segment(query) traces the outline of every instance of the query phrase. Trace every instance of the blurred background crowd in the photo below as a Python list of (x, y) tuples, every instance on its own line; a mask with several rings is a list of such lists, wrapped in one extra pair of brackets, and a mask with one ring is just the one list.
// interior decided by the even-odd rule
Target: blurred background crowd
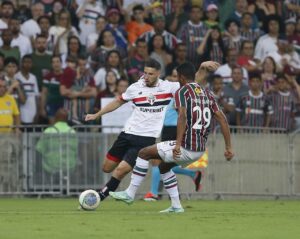
[[(65, 108), (68, 113), (68, 120), (73, 124), (85, 124), (84, 119), (85, 114), (95, 112), (101, 108), (101, 99), (105, 97), (115, 97), (123, 93), (129, 85), (137, 81), (143, 73), (144, 62), (151, 58), (156, 60), (162, 65), (161, 78), (176, 81), (176, 67), (187, 60), (192, 62), (197, 69), (202, 61), (212, 60), (221, 63), (220, 68), (208, 77), (206, 82), (198, 82), (211, 89), (227, 117), (230, 124), (234, 126), (269, 127), (290, 130), (300, 128), (300, 56), (300, 0), (164, 0), (158, 1), (142, 0), (14, 0), (1, 2), (0, 15), (0, 126), (20, 125), (53, 124), (55, 114), (59, 108)], [(1, 128), (0, 131), (9, 131), (9, 128)], [(92, 124), (102, 124), (98, 121)]]

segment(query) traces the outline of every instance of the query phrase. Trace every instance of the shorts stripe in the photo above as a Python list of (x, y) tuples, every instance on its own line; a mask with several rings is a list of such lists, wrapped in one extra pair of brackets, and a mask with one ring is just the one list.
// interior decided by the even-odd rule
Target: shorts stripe
[(116, 157), (111, 155), (112, 154), (107, 153), (106, 158), (110, 160), (118, 163), (122, 161), (122, 160)]

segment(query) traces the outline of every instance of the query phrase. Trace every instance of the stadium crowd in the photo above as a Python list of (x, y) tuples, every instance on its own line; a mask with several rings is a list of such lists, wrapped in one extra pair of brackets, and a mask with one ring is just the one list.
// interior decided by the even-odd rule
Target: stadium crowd
[[(232, 126), (271, 127), (292, 130), (300, 127), (300, 56), (300, 2), (293, 0), (278, 1), (268, 0), (165, 0), (158, 1), (144, 0), (19, 0), (8, 1), (1, 2), (0, 17), (0, 126), (46, 124), (53, 124), (55, 113), (62, 107), (69, 111), (68, 120), (74, 124), (84, 124), (84, 114), (95, 112), (101, 107), (101, 98), (119, 96), (133, 83), (141, 77), (145, 61), (150, 58), (157, 60), (161, 65), (161, 79), (176, 80), (176, 67), (187, 60), (192, 62), (197, 68), (202, 61), (212, 60), (221, 63), (219, 69), (207, 78), (207, 82), (199, 82), (205, 87), (210, 87)], [(2, 132), (9, 129), (0, 128)]]

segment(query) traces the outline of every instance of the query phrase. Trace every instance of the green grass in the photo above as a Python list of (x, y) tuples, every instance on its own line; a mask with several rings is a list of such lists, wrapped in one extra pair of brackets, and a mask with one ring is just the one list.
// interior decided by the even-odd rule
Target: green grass
[(131, 206), (110, 200), (103, 202), (95, 212), (77, 211), (77, 199), (0, 199), (0, 239), (91, 239), (95, 238), (100, 239), (130, 239), (140, 238), (145, 239), (163, 238), (178, 238), (182, 239), (199, 238), (209, 239), (213, 238), (220, 239), (289, 239), (300, 238), (300, 202), (296, 201), (183, 201), (186, 212), (182, 214), (162, 215), (157, 212), (168, 207), (170, 201), (149, 202), (137, 201)]

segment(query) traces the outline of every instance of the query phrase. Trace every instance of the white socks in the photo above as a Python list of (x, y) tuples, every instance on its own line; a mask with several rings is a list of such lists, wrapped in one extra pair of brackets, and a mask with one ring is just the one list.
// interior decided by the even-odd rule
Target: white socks
[(133, 199), (134, 199), (136, 192), (139, 186), (140, 186), (144, 179), (147, 174), (147, 171), (149, 167), (149, 162), (139, 157), (138, 157), (136, 161), (136, 164), (134, 168), (131, 176), (131, 181), (129, 186), (126, 190), (126, 193)]
[(164, 174), (161, 174), (164, 185), (165, 188), (169, 195), (171, 199), (172, 207), (177, 208), (182, 208), (179, 197), (179, 194), (178, 189), (176, 176), (173, 171), (170, 171)]

